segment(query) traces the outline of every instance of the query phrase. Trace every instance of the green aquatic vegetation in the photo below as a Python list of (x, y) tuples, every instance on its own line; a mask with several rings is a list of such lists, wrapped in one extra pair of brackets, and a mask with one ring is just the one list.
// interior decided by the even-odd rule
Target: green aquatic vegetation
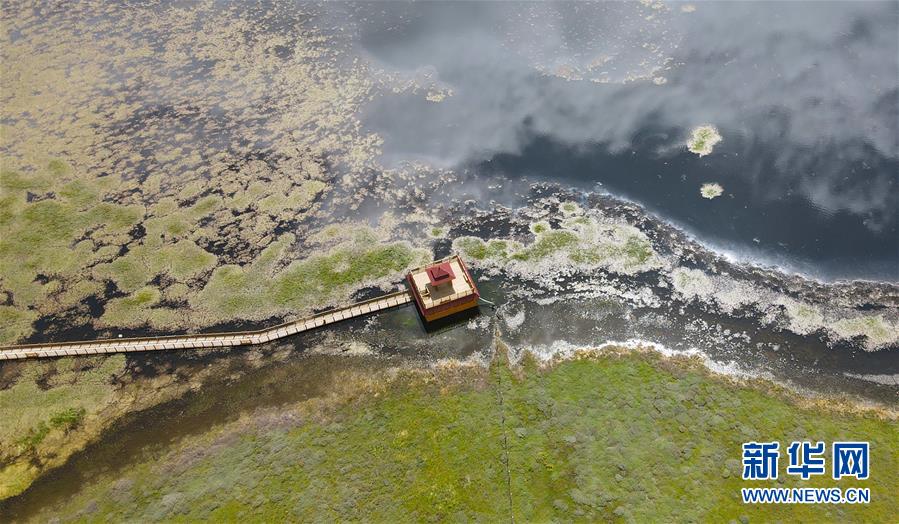
[(42, 200), (26, 207), (22, 215), (22, 222), (28, 229), (23, 228), (18, 231), (20, 238), (37, 242), (42, 241), (67, 240), (72, 238), (75, 232), (83, 229), (86, 217), (82, 214), (76, 213), (74, 209), (62, 202), (54, 200)]
[(119, 299), (121, 303), (125, 304), (129, 307), (143, 307), (155, 304), (160, 299), (160, 294), (158, 289), (151, 287), (146, 287), (125, 298)]
[(60, 159), (51, 159), (48, 163), (47, 168), (50, 174), (57, 178), (65, 176), (71, 173), (71, 167), (67, 163)]
[(84, 207), (97, 202), (100, 196), (98, 188), (94, 184), (90, 184), (82, 180), (76, 180), (66, 184), (59, 189), (58, 194), (66, 200), (79, 207)]
[(790, 327), (795, 332), (801, 334), (809, 334), (821, 328), (825, 324), (824, 316), (818, 307), (809, 304), (788, 299), (783, 299), (782, 303), (785, 309)]
[(383, 278), (392, 274), (397, 274), (410, 267), (419, 260), (414, 250), (408, 244), (396, 243), (361, 248), (355, 247), (339, 248), (326, 255), (313, 255), (307, 259), (293, 262), (283, 271), (277, 274), (270, 289), (273, 290), (275, 305), (291, 307), (309, 307), (311, 297), (316, 302), (315, 295), (328, 296), (338, 290), (367, 281)]
[(711, 153), (714, 146), (723, 139), (715, 127), (710, 125), (704, 125), (693, 129), (688, 144), (688, 150), (699, 155), (701, 157)]
[(453, 245), (453, 249), (458, 252), (461, 252), (467, 259), (483, 260), (487, 258), (487, 244), (482, 240), (476, 237), (461, 237), (454, 240)]
[(535, 242), (518, 250), (510, 256), (510, 258), (521, 261), (530, 261), (541, 260), (558, 252), (566, 251), (578, 244), (579, 240), (578, 236), (574, 233), (570, 231), (560, 230), (546, 230), (538, 233)]
[(564, 219), (560, 229), (552, 229), (547, 222), (532, 223), (531, 230), (534, 234), (534, 241), (529, 244), (500, 239), (483, 240), (476, 237), (460, 237), (454, 240), (454, 250), (477, 262), (502, 266), (524, 262), (539, 262), (555, 256), (560, 262), (566, 259), (573, 264), (594, 267), (604, 267), (623, 273), (633, 273), (659, 267), (662, 263), (645, 234), (637, 228), (624, 224), (602, 222), (594, 217), (581, 216)]
[(700, 270), (677, 267), (671, 272), (672, 282), (675, 290), (686, 298), (703, 297), (714, 291), (714, 286), (711, 280), (707, 274)]
[(185, 213), (172, 213), (157, 217), (153, 217), (146, 220), (144, 224), (148, 237), (153, 239), (160, 238), (173, 239), (180, 238), (191, 232), (191, 222)]
[(509, 258), (510, 250), (518, 246), (516, 242), (508, 241), (500, 239), (493, 239), (485, 241), (476, 237), (460, 237), (454, 240), (453, 245), (454, 251), (462, 253), (466, 259), (483, 260), (504, 260)]
[(2, 305), (0, 308), (0, 341), (11, 341), (20, 339), (26, 336), (32, 332), (31, 325), (38, 315), (34, 311), (22, 309), (10, 306)]
[(216, 256), (203, 250), (191, 241), (183, 240), (173, 245), (168, 245), (161, 249), (157, 255), (160, 267), (168, 274), (180, 281), (184, 281), (215, 266), (217, 261)]
[(297, 186), (292, 186), (286, 189), (284, 193), (274, 193), (267, 197), (259, 201), (259, 208), (264, 211), (271, 212), (277, 214), (289, 209), (306, 209), (326, 190), (327, 186), (324, 182), (317, 180), (308, 180)]
[[(251, 415), (237, 424), (187, 438), (160, 456), (146, 457), (124, 469), (125, 473), (92, 477), (71, 500), (43, 508), (34, 519), (47, 520), (54, 516), (120, 521), (173, 520), (257, 521), (362, 520), (389, 522), (517, 520), (524, 522), (629, 520), (639, 522), (700, 521), (839, 521), (890, 522), (898, 508), (893, 494), (899, 489), (896, 449), (899, 433), (891, 416), (873, 411), (853, 411), (830, 402), (801, 402), (771, 383), (738, 384), (711, 374), (695, 362), (668, 360), (650, 353), (588, 355), (544, 368), (527, 359), (517, 368), (497, 359), (490, 367), (401, 373), (364, 381), (368, 386), (278, 410), (278, 423), (271, 427), (271, 414)], [(740, 480), (740, 452), (742, 441), (849, 440), (863, 437), (871, 443), (872, 463), (878, 466), (867, 481), (841, 480), (838, 485), (871, 487), (874, 497), (869, 505), (742, 505), (739, 488), (770, 484)], [(827, 476), (803, 481), (780, 470), (783, 487), (834, 486)], [(85, 507), (92, 513), (77, 515)]]
[(101, 295), (104, 291), (104, 287), (102, 283), (91, 280), (82, 280), (67, 286), (54, 296), (54, 302), (58, 304), (61, 308), (68, 308), (78, 306), (82, 301), (84, 297)]
[[(273, 295), (274, 303), (281, 306), (306, 307), (315, 302), (314, 296), (320, 294), (327, 295), (337, 289), (369, 279), (379, 278), (392, 273), (396, 273), (409, 266), (412, 261), (412, 251), (406, 246), (400, 245), (376, 246), (372, 249), (338, 249), (325, 256), (314, 255), (308, 259), (294, 262), (277, 275), (269, 288)], [(313, 297), (313, 302), (308, 301)]]
[(503, 260), (509, 257), (510, 249), (516, 249), (519, 244), (500, 239), (492, 239), (488, 241), (487, 240), (485, 254), (487, 258)]
[(106, 233), (113, 234), (126, 232), (142, 218), (144, 209), (140, 206), (126, 206), (104, 202), (94, 205), (89, 211), (88, 214), (90, 222), (102, 228)]
[[(31, 334), (30, 324), (41, 314), (51, 314), (67, 307), (76, 307), (85, 297), (103, 292), (104, 280), (132, 296), (108, 301), (103, 317), (95, 323), (103, 327), (151, 325), (155, 328), (185, 326), (199, 318), (186, 311), (179, 315), (167, 307), (135, 304), (135, 296), (161, 275), (166, 285), (188, 285), (176, 294), (182, 299), (193, 299), (218, 262), (217, 257), (199, 247), (195, 242), (212, 231), (199, 227), (200, 221), (233, 221), (232, 208), (259, 205), (275, 215), (289, 209), (306, 208), (327, 187), (323, 181), (305, 178), (301, 183), (287, 178), (273, 184), (283, 186), (283, 192), (258, 181), (242, 187), (239, 182), (227, 197), (209, 193), (186, 205), (167, 195), (148, 207), (134, 204), (120, 205), (106, 199), (128, 183), (116, 177), (85, 177), (61, 161), (53, 161), (40, 172), (26, 175), (4, 170), (2, 179), (4, 208), (0, 212), (0, 264), (16, 269), (5, 273), (0, 284), (14, 299), (13, 310), (2, 311), (11, 320), (0, 330), (1, 342), (10, 342)], [(343, 279), (341, 275), (323, 273), (322, 286), (343, 285), (358, 275), (354, 263)], [(250, 231), (243, 234), (259, 240), (274, 223), (261, 221), (246, 221)], [(286, 297), (298, 290), (285, 283), (277, 305), (294, 304)], [(129, 233), (140, 223), (146, 235), (134, 241)], [(194, 183), (181, 198), (189, 198), (202, 190)], [(383, 261), (368, 259), (376, 273)], [(29, 202), (28, 193), (44, 195)], [(223, 300), (233, 302), (238, 290)], [(126, 246), (124, 255), (119, 256), (122, 246)]]
[(93, 275), (99, 279), (107, 279), (113, 281), (121, 291), (131, 291), (140, 288), (147, 280), (147, 270), (144, 264), (144, 251), (135, 249), (124, 256), (117, 258), (109, 263), (97, 265), (93, 270)]
[(55, 428), (61, 428), (65, 430), (69, 430), (79, 425), (82, 421), (86, 413), (85, 408), (81, 407), (77, 408), (71, 407), (59, 412), (58, 412), (50, 417), (50, 425)]
[(675, 291), (685, 299), (695, 299), (717, 305), (721, 310), (729, 312), (749, 304), (767, 313), (768, 322), (779, 322), (780, 326), (800, 335), (807, 335), (824, 332), (846, 341), (857, 339), (865, 350), (874, 351), (899, 341), (899, 328), (881, 314), (864, 314), (804, 301), (784, 294), (741, 282), (728, 277), (709, 275), (700, 270), (678, 267), (671, 271), (671, 281)]
[(200, 219), (212, 213), (221, 207), (223, 203), (222, 198), (212, 195), (198, 199), (192, 206), (181, 208), (174, 199), (166, 199), (158, 204), (153, 215), (144, 222), (146, 233), (147, 242), (152, 245), (158, 244), (161, 239), (170, 240), (176, 240), (184, 237), (191, 233)]
[(641, 238), (637, 236), (628, 236), (623, 249), (624, 254), (627, 256), (629, 263), (637, 265), (641, 265), (650, 260), (654, 253), (650, 242), (644, 238)]
[(864, 337), (865, 349), (874, 350), (886, 345), (896, 343), (899, 338), (899, 325), (892, 324), (881, 315), (874, 316), (864, 316), (852, 318), (844, 318), (832, 323), (829, 327), (840, 336), (844, 338)]
[(724, 191), (723, 187), (717, 183), (707, 183), (702, 185), (700, 189), (700, 193), (703, 198), (709, 199), (713, 199), (722, 195)]
[(6, 194), (19, 194), (28, 191), (38, 193), (46, 191), (51, 185), (50, 177), (46, 173), (23, 175), (18, 172), (10, 170), (2, 170), (0, 173), (0, 188)]
[[(15, 10), (5, 21), (16, 35), (15, 41), (4, 42), (2, 72), (2, 143), (7, 154), (0, 165), (0, 265), (4, 272), (0, 297), (12, 296), (14, 308), (38, 311), (41, 316), (63, 313), (56, 295), (85, 280), (97, 280), (92, 270), (96, 262), (111, 262), (115, 256), (85, 259), (69, 250), (84, 236), (99, 250), (109, 246), (131, 249), (164, 233), (167, 244), (186, 239), (204, 247), (209, 242), (227, 246), (228, 255), (244, 264), (273, 239), (273, 230), (280, 224), (298, 221), (305, 236), (312, 221), (302, 220), (317, 213), (315, 202), (337, 172), (361, 173), (374, 165), (381, 138), (359, 127), (357, 110), (371, 97), (373, 82), (364, 68), (339, 60), (330, 34), (288, 22), (284, 32), (242, 27), (232, 16), (207, 6), (193, 5), (161, 13), (152, 9), (126, 9), (110, 4), (38, 15), (27, 9)], [(144, 93), (175, 101), (166, 110), (166, 118), (148, 117), (142, 96), (124, 98), (109, 86), (112, 78), (123, 85), (141, 85)], [(26, 210), (47, 199), (78, 211), (53, 213), (51, 228), (33, 227)], [(288, 21), (302, 15), (285, 7), (267, 6), (264, 17)], [(140, 277), (140, 261), (130, 265), (129, 293), (154, 279)], [(194, 70), (197, 63), (215, 64), (209, 75), (167, 75), (159, 72)], [(199, 291), (208, 272), (192, 275), (188, 295)], [(44, 260), (54, 267), (65, 265), (66, 272), (42, 273)], [(290, 50), (289, 57), (278, 57), (269, 50), (283, 47)], [(241, 118), (218, 121), (222, 112), (240, 114)], [(216, 130), (214, 140), (203, 131), (211, 121)], [(153, 41), (169, 42), (154, 53)], [(174, 201), (176, 207), (163, 211), (166, 200)], [(66, 313), (65, 318), (84, 320), (85, 316)], [(140, 33), (142, 37), (130, 40), (121, 35)], [(192, 327), (189, 314), (180, 327)], [(181, 38), (189, 38), (194, 44), (182, 46)], [(138, 238), (142, 224), (148, 236)], [(43, 275), (55, 282), (50, 290)]]
[[(236, 318), (267, 318), (276, 314), (295, 313), (326, 305), (354, 287), (375, 282), (386, 277), (400, 278), (403, 271), (427, 261), (431, 257), (426, 251), (414, 248), (403, 242), (388, 243), (371, 241), (371, 232), (351, 232), (352, 240), (339, 240), (335, 246), (325, 252), (292, 262), (282, 269), (275, 271), (274, 266), (284, 255), (294, 239), (291, 235), (285, 235), (262, 252), (257, 262), (247, 266), (226, 265), (215, 268), (208, 283), (192, 302), (192, 306), (205, 317), (218, 320)], [(342, 234), (325, 232), (324, 236), (333, 239), (340, 239)]]
[(572, 202), (565, 202), (559, 207), (564, 215), (569, 217), (574, 215), (578, 215), (583, 212), (582, 208), (576, 203)]
[[(99, 410), (112, 399), (115, 387), (112, 382), (112, 377), (123, 371), (126, 359), (125, 355), (115, 355), (108, 357), (93, 357), (87, 360), (70, 358), (39, 362), (35, 361), (23, 363), (21, 375), (10, 388), (0, 390), (0, 414), (4, 422), (0, 426), (0, 457), (9, 457), (21, 452), (20, 444), (32, 449), (43, 442), (56, 431), (65, 430), (81, 423), (86, 416)], [(0, 499), (4, 498), (7, 487), (13, 483), (4, 468), (0, 467)]]
[(209, 214), (220, 207), (222, 203), (221, 198), (214, 195), (210, 195), (199, 199), (191, 206), (186, 211), (188, 219), (195, 220)]
[(157, 287), (147, 286), (136, 291), (128, 296), (110, 300), (106, 305), (105, 311), (98, 321), (99, 325), (105, 327), (138, 327), (146, 325), (159, 329), (176, 326), (185, 313), (173, 309), (161, 307), (155, 307), (161, 299), (161, 293)]
[[(105, 179), (92, 180), (80, 178), (63, 162), (54, 159), (41, 172), (25, 174), (5, 170), (0, 177), (0, 184), (3, 188), (3, 211), (0, 215), (0, 264), (5, 270), (0, 284), (3, 289), (12, 293), (15, 308), (23, 312), (17, 318), (14, 330), (4, 329), (2, 342), (9, 342), (31, 333), (22, 329), (21, 321), (30, 314), (25, 312), (39, 306), (49, 313), (53, 306), (47, 302), (48, 297), (78, 280), (79, 273), (110, 252), (95, 248), (95, 243), (102, 244), (111, 238), (117, 238), (126, 233), (143, 217), (143, 207), (134, 205), (118, 205), (98, 200), (113, 183)], [(40, 199), (29, 200), (28, 193), (43, 195)], [(38, 275), (50, 277), (50, 283), (37, 279)], [(82, 236), (88, 236), (92, 240), (79, 242)]]
[(570, 217), (566, 218), (561, 222), (561, 226), (566, 229), (570, 229), (575, 230), (582, 227), (590, 226), (591, 222), (591, 218), (584, 216), (577, 216), (575, 217)]
[(533, 223), (528, 227), (533, 234), (538, 235), (548, 231), (552, 228), (549, 223), (545, 221), (541, 221)]
[(97, 265), (93, 271), (96, 278), (112, 280), (123, 291), (133, 291), (143, 286), (159, 274), (164, 273), (182, 282), (211, 269), (216, 265), (217, 258), (199, 247), (194, 242), (185, 239), (173, 244), (160, 245), (156, 242), (149, 242), (136, 246), (123, 256), (117, 258), (109, 263)]

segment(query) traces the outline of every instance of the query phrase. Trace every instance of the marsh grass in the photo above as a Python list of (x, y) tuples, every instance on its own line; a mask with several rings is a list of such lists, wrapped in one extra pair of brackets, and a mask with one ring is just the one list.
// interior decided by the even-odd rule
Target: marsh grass
[(68, 433), (82, 425), (87, 418), (109, 407), (115, 396), (114, 377), (123, 372), (126, 359), (123, 354), (108, 357), (66, 358), (48, 361), (33, 361), (20, 364), (21, 372), (13, 385), (0, 391), (0, 488), (0, 500), (16, 494), (27, 487), (38, 473), (41, 461), (58, 456), (63, 448), (67, 448)]
[(72, 420), (72, 413), (81, 413), (77, 418), (79, 423), (88, 412), (95, 410), (111, 397), (114, 388), (112, 378), (124, 369), (125, 355), (116, 355), (109, 357), (98, 357), (76, 363), (74, 358), (70, 357), (44, 362), (30, 362), (23, 366), (22, 374), (13, 386), (0, 391), (0, 411), (3, 415), (4, 422), (0, 428), (0, 442), (9, 443), (36, 428), (42, 423), (48, 423), (51, 428), (64, 428), (63, 422)]
[(107, 303), (103, 316), (99, 319), (98, 324), (104, 326), (138, 327), (147, 325), (159, 328), (173, 327), (178, 325), (178, 314), (175, 310), (168, 308), (159, 308), (155, 307), (161, 299), (161, 292), (156, 287), (146, 286), (125, 297), (113, 299)]
[[(388, 277), (401, 277), (403, 271), (430, 260), (430, 253), (404, 242), (385, 243), (374, 240), (369, 232), (358, 230), (352, 232), (334, 233), (325, 232), (324, 236), (331, 237), (334, 244), (330, 249), (301, 260), (295, 260), (280, 270), (276, 266), (293, 241), (293, 236), (286, 235), (263, 251), (256, 262), (246, 267), (227, 265), (216, 268), (207, 284), (192, 304), (205, 318), (223, 320), (239, 317), (246, 318), (264, 318), (286, 312), (308, 311), (311, 307), (321, 307), (352, 288)], [(347, 233), (350, 238), (340, 236)]]
[[(307, 258), (297, 250), (292, 234), (273, 239), (274, 218), (289, 213), (293, 218), (308, 210), (327, 187), (325, 181), (309, 178), (315, 169), (269, 183), (231, 181), (228, 194), (203, 194), (202, 185), (188, 184), (179, 197), (167, 196), (148, 206), (113, 203), (128, 183), (116, 177), (88, 177), (61, 160), (53, 159), (41, 169), (25, 174), (5, 169), (0, 176), (0, 232), (0, 265), (8, 269), (0, 278), (0, 288), (11, 302), (0, 307), (0, 343), (11, 343), (32, 334), (34, 320), (70, 309), (81, 309), (84, 298), (99, 297), (104, 310), (99, 318), (88, 319), (98, 328), (193, 328), (231, 320), (262, 320), (277, 315), (297, 314), (325, 305), (358, 284), (400, 274), (401, 270), (428, 258), (408, 244), (385, 242), (366, 227), (336, 227), (333, 241), (342, 245)], [(245, 263), (220, 265), (220, 258), (199, 246), (228, 236), (202, 224), (230, 223), (250, 209), (257, 215), (240, 234), (265, 240), (268, 247)], [(108, 282), (127, 296), (114, 298), (104, 297)], [(182, 306), (174, 309), (164, 298), (178, 302)]]
[[(260, 521), (287, 520), (363, 520), (389, 522), (498, 520), (537, 521), (727, 521), (747, 518), (751, 521), (890, 522), (897, 509), (897, 459), (893, 451), (899, 443), (895, 421), (873, 411), (860, 412), (821, 403), (797, 403), (786, 391), (767, 383), (739, 384), (710, 374), (698, 363), (666, 359), (649, 353), (588, 355), (545, 368), (528, 359), (514, 368), (498, 357), (485, 375), (482, 368), (446, 372), (409, 373), (377, 378), (376, 390), (332, 397), (332, 402), (314, 401), (288, 424), (271, 427), (246, 421), (236, 430), (221, 429), (175, 447), (162, 457), (135, 465), (125, 478), (107, 478), (84, 487), (65, 507), (65, 515), (79, 519)], [(839, 481), (840, 487), (865, 486), (874, 491), (871, 505), (748, 506), (739, 502), (739, 488), (766, 484), (740, 480), (740, 445), (749, 440), (862, 440), (871, 441), (873, 472), (868, 481)], [(782, 486), (832, 486), (828, 477), (801, 482), (781, 471)]]
[(4, 305), (0, 307), (0, 340), (6, 341), (15, 340), (26, 336), (32, 332), (31, 324), (37, 317), (36, 312), (24, 310), (10, 306)]
[[(142, 206), (113, 204), (101, 199), (112, 183), (106, 178), (92, 179), (78, 178), (68, 165), (59, 160), (52, 160), (42, 170), (26, 175), (13, 171), (4, 171), (0, 176), (3, 203), (0, 215), (0, 264), (4, 269), (1, 288), (12, 293), (14, 308), (18, 311), (10, 328), (0, 329), (0, 342), (9, 342), (30, 334), (30, 324), (37, 316), (36, 309), (46, 313), (55, 311), (52, 296), (62, 290), (85, 268), (110, 255), (109, 251), (100, 247), (127, 237), (127, 233), (143, 216)], [(69, 289), (68, 302), (76, 302), (88, 295), (70, 296), (76, 290), (89, 291), (84, 287)], [(14, 315), (8, 311), (5, 316)]]
[(82, 422), (86, 413), (86, 409), (82, 407), (77, 408), (71, 407), (58, 412), (50, 417), (50, 425), (55, 428), (60, 428), (67, 431), (76, 427)]

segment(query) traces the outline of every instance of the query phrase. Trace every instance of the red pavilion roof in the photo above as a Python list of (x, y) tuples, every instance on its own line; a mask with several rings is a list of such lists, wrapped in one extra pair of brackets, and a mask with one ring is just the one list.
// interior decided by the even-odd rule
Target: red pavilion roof
[(431, 285), (436, 286), (452, 281), (455, 277), (454, 273), (448, 262), (444, 262), (430, 267), (426, 269), (427, 274)]

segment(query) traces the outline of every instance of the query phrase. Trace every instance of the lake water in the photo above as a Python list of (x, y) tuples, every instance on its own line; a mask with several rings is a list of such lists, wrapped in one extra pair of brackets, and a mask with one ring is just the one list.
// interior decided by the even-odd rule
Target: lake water
[[(368, 4), (332, 6), (330, 16), (352, 20), (358, 54), (396, 79), (396, 85), (413, 81), (429, 94), (387, 91), (368, 104), (364, 124), (384, 137), (383, 160), (390, 166), (413, 160), (472, 173), (468, 190), (480, 199), (500, 198), (504, 192), (478, 187), (478, 179), (497, 174), (513, 185), (523, 180), (547, 180), (589, 191), (605, 191), (634, 201), (688, 231), (711, 247), (747, 261), (770, 264), (820, 278), (899, 279), (899, 54), (899, 6), (895, 3), (705, 3), (656, 6), (633, 4)], [(724, 140), (702, 159), (685, 148), (692, 127), (714, 124)], [(722, 184), (725, 194), (711, 201), (700, 197), (701, 184)]]

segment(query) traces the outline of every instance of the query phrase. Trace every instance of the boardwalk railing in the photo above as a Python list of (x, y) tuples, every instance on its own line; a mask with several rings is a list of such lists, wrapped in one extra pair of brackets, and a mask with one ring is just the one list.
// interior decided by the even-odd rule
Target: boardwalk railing
[(228, 347), (259, 344), (275, 340), (337, 322), (392, 308), (411, 302), (412, 298), (408, 291), (400, 291), (317, 314), (310, 317), (260, 330), (223, 333), (214, 333), (136, 338), (106, 339), (91, 341), (14, 345), (0, 348), (0, 360), (8, 360), (132, 352), (165, 350)]

